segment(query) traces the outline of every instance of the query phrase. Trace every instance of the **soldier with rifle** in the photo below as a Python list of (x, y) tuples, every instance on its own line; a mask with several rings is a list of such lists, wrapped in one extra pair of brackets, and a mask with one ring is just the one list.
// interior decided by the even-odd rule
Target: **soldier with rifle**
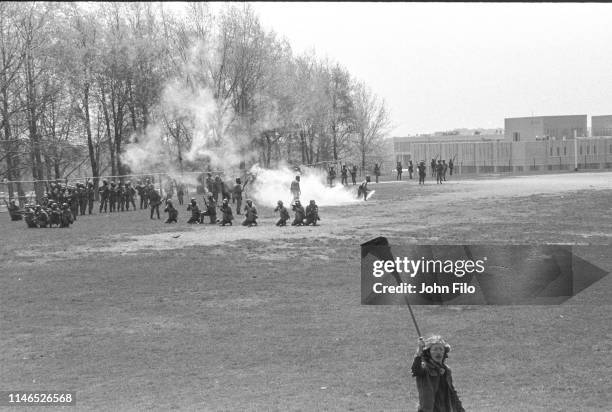
[(222, 219), (220, 223), (221, 226), (226, 226), (224, 225), (228, 224), (232, 227), (233, 214), (231, 206), (229, 204), (229, 198), (224, 198), (223, 201), (222, 205), (220, 209), (222, 213)]
[(257, 226), (257, 222), (256, 220), (258, 217), (257, 210), (253, 204), (252, 200), (247, 198), (246, 203), (244, 210), (245, 212), (245, 219), (242, 223), (243, 226)]
[(189, 219), (187, 223), (190, 224), (199, 224), (200, 222), (201, 217), (201, 213), (195, 198), (192, 198), (187, 208), (187, 211), (191, 211), (192, 214), (190, 219)]
[(305, 211), (305, 219), (304, 225), (307, 226), (311, 224), (314, 226), (317, 226), (317, 221), (321, 220), (319, 216), (318, 210), (318, 206), (316, 204), (314, 200), (310, 200), (310, 202)]
[(280, 213), (280, 218), (278, 222), (277, 221), (276, 226), (286, 226), (286, 222), (290, 217), (289, 213), (286, 207), (284, 207), (283, 203), (280, 199), (277, 203), (277, 207), (273, 210)]
[(153, 189), (149, 192), (149, 196), (150, 215), (150, 219), (153, 219), (153, 216), (156, 211), (157, 217), (159, 219), (160, 219), (160, 215), (159, 208), (160, 204), (162, 203), (160, 194), (154, 189)]
[(346, 165), (342, 165), (341, 170), (341, 183), (343, 186), (347, 186), (348, 184), (348, 171)]
[(107, 181), (103, 180), (102, 186), (98, 189), (100, 199), (99, 214), (100, 212), (101, 214), (104, 209), (105, 214), (107, 212), (107, 208), (110, 196), (110, 189)]
[(164, 222), (167, 223), (177, 223), (178, 212), (176, 208), (173, 205), (172, 200), (168, 199), (166, 202), (166, 207), (163, 211), (168, 213), (168, 219)]
[(293, 204), (291, 209), (295, 212), (295, 216), (294, 220), (291, 225), (294, 226), (303, 226), (304, 222), (305, 215), (305, 211), (299, 200), (296, 200)]
[(417, 167), (419, 176), (419, 185), (422, 184), (424, 185), (426, 174), (426, 170), (425, 161), (421, 161)]

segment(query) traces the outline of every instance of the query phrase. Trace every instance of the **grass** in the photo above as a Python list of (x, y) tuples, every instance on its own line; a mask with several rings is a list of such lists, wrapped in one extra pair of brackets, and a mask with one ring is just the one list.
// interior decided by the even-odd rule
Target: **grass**
[[(178, 226), (150, 220), (147, 211), (82, 217), (69, 229), (27, 230), (23, 222), (11, 222), (3, 213), (0, 276), (1, 341), (0, 386), (3, 390), (77, 390), (77, 410), (338, 410), (373, 411), (416, 410), (416, 388), (409, 370), (417, 339), (405, 307), (360, 307), (360, 243), (376, 236), (387, 236), (391, 243), (568, 243), (576, 245), (576, 253), (607, 271), (612, 269), (610, 247), (612, 190), (586, 187), (579, 191), (539, 194), (471, 198), (464, 185), (418, 185), (404, 182), (374, 185), (377, 194), (369, 203), (321, 208), (322, 226), (314, 228), (276, 228), (273, 210), (260, 207), (260, 227), (187, 226), (188, 211), (180, 210)], [(415, 312), (424, 333), (441, 332), (454, 348), (448, 361), (465, 408), (470, 411), (598, 411), (611, 409), (610, 379), (612, 340), (610, 325), (612, 279), (608, 276), (567, 302), (559, 306), (415, 307)], [(497, 184), (494, 179), (479, 184)]]

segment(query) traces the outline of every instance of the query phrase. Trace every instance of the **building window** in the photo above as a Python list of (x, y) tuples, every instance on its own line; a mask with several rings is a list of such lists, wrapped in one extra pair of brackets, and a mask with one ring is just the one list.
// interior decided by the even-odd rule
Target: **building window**
[(513, 141), (520, 141), (520, 133), (518, 132), (513, 132)]
[(550, 150), (550, 156), (554, 155), (553, 154), (553, 149), (551, 145)]
[(593, 148), (593, 154), (596, 154), (596, 145), (594, 145)]
[(587, 148), (587, 154), (590, 154), (590, 146), (587, 145), (586, 150)]
[(560, 156), (560, 149), (561, 148), (557, 147), (557, 156)]
[(567, 155), (566, 145), (565, 147), (564, 145), (564, 155)]
[(583, 154), (583, 150), (582, 146), (580, 146), (580, 149), (579, 152), (581, 156)]

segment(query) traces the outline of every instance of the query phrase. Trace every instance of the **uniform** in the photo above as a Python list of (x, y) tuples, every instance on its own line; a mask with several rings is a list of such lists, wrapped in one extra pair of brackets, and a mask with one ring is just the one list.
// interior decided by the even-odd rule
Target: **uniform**
[(149, 204), (151, 212), (150, 215), (150, 219), (153, 219), (154, 212), (158, 213), (157, 214), (157, 218), (160, 219), (159, 207), (161, 203), (161, 197), (158, 192), (154, 189), (152, 190), (151, 190), (148, 197), (149, 199)]
[(257, 210), (253, 204), (251, 200), (246, 200), (246, 204), (244, 209), (246, 218), (245, 219), (242, 223), (243, 226), (252, 226), (257, 225), (256, 219), (258, 218)]
[(227, 224), (232, 225), (233, 215), (232, 209), (229, 203), (228, 199), (224, 199), (222, 205), (220, 209), (222, 213), (222, 220), (220, 223), (221, 226), (225, 226)]
[(168, 213), (168, 219), (164, 222), (167, 223), (177, 223), (178, 212), (176, 208), (175, 208), (170, 200), (168, 200), (166, 204), (166, 208), (163, 211)]
[(341, 181), (342, 185), (348, 185), (348, 171), (346, 167), (346, 165), (343, 165), (341, 169)]
[(356, 183), (357, 167), (358, 166), (354, 165), (350, 172), (352, 181), (353, 186), (354, 185), (356, 185)]
[(242, 201), (242, 197), (243, 189), (240, 178), (236, 178), (236, 183), (233, 188), (232, 193), (232, 201), (237, 203), (236, 204), (236, 213), (240, 215)]
[(192, 224), (197, 224), (200, 222), (201, 214), (199, 207), (198, 207), (195, 199), (191, 199), (191, 204), (187, 207), (187, 211), (191, 211), (191, 217), (188, 221), (187, 223)]
[(397, 162), (397, 168), (396, 166), (397, 173), (396, 180), (402, 180), (402, 164), (401, 162)]
[(280, 212), (280, 218), (278, 222), (277, 221), (276, 226), (286, 226), (286, 222), (290, 217), (289, 213), (286, 207), (285, 208), (282, 201), (278, 201), (277, 206), (274, 210), (276, 212)]
[(426, 175), (426, 169), (425, 162), (420, 162), (418, 166), (417, 166), (419, 177), (419, 184), (424, 184)]
[(207, 203), (205, 200), (206, 207), (206, 211), (202, 214), (202, 218), (200, 222), (201, 223), (203, 223), (203, 216), (209, 216), (209, 223), (212, 224), (216, 223), (216, 202), (214, 197), (209, 195)]
[(95, 196), (93, 183), (89, 182), (86, 191), (86, 196), (88, 208), (88, 214), (91, 215), (92, 213), (94, 202)]
[(437, 165), (436, 168), (436, 174), (437, 182), (438, 184), (442, 184), (443, 174), (444, 167), (442, 164), (441, 160), (439, 160)]
[(306, 220), (305, 219), (304, 225), (308, 226), (308, 225), (312, 224), (313, 226), (317, 226), (317, 221), (321, 220), (320, 219), (318, 211), (318, 206), (316, 205), (314, 200), (311, 200), (309, 205), (306, 208), (305, 212), (305, 216)]
[(292, 208), (295, 213), (295, 217), (294, 220), (291, 225), (294, 226), (301, 226), (304, 224), (305, 212), (305, 211), (299, 200), (298, 200), (293, 204)]

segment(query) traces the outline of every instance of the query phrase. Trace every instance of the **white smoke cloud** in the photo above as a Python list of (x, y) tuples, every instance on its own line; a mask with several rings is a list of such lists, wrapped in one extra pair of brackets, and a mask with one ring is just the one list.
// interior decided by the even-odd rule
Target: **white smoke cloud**
[[(311, 200), (315, 200), (318, 206), (330, 206), (354, 203), (358, 201), (356, 197), (356, 187), (351, 186), (345, 187), (340, 184), (340, 179), (336, 178), (334, 187), (330, 187), (326, 182), (326, 174), (323, 170), (311, 168), (304, 168), (300, 176), (301, 201), (304, 206)], [(251, 168), (251, 173), (257, 175), (250, 194), (257, 205), (275, 207), (278, 200), (282, 200), (286, 207), (292, 202), (290, 186), (297, 173), (286, 166), (282, 166), (275, 170), (264, 169), (256, 165)]]

